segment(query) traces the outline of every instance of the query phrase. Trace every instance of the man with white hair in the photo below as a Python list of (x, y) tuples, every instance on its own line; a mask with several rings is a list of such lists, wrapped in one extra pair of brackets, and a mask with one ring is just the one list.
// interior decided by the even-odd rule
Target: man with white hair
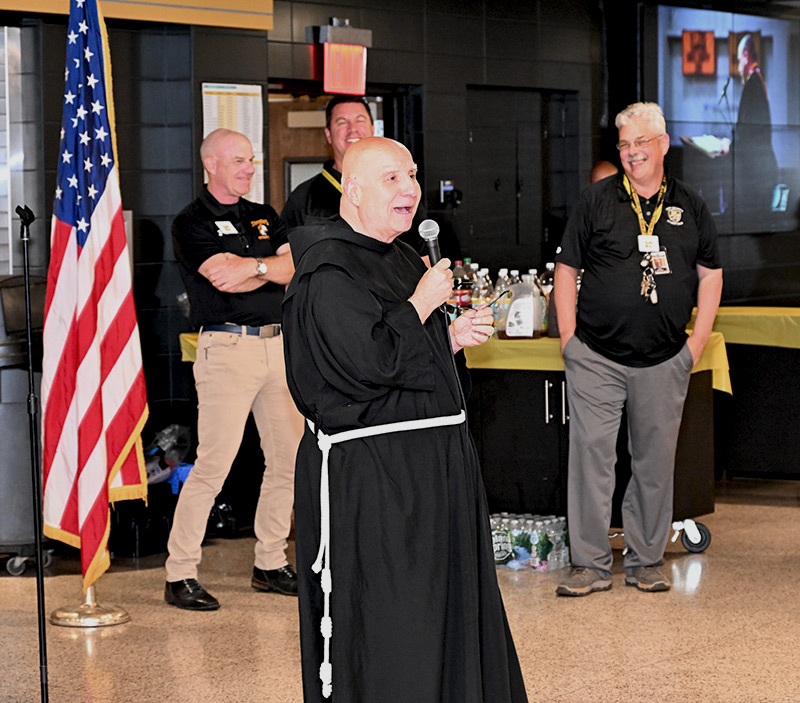
[[(616, 117), (622, 173), (587, 187), (568, 222), (556, 259), (555, 292), (570, 411), (568, 514), (573, 571), (555, 590), (559, 596), (581, 596), (612, 587), (612, 552), (608, 538), (615, 479), (616, 443), (624, 405), (627, 410), (632, 476), (622, 504), (623, 526), (628, 550), (624, 558), (625, 583), (645, 591), (667, 591), (671, 585), (660, 569), (672, 519), (673, 477), (677, 439), (692, 366), (699, 360), (711, 332), (721, 295), (722, 279), (713, 220), (703, 200), (683, 183), (665, 174), (664, 159), (670, 144), (661, 107), (653, 103), (635, 103)], [(684, 332), (696, 303), (697, 315), (692, 334)], [(575, 281), (579, 270), (584, 269), (579, 300)]]

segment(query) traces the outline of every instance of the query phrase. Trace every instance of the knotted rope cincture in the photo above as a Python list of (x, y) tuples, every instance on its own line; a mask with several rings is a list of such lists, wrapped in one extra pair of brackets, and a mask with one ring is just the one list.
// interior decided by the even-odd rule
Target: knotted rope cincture
[(311, 568), (316, 573), (321, 575), (321, 585), (323, 592), (323, 615), (320, 626), (324, 646), (323, 661), (320, 667), (320, 677), (323, 697), (328, 698), (332, 695), (332, 666), (330, 660), (330, 645), (332, 637), (332, 618), (330, 612), (330, 595), (332, 590), (330, 528), (329, 458), (331, 447), (336, 444), (356, 439), (390, 433), (464, 424), (466, 417), (464, 410), (457, 415), (446, 416), (391, 423), (341, 432), (330, 436), (319, 430), (315, 430), (314, 423), (307, 419), (310, 429), (315, 433), (322, 456), (320, 483), (320, 543), (317, 557)]

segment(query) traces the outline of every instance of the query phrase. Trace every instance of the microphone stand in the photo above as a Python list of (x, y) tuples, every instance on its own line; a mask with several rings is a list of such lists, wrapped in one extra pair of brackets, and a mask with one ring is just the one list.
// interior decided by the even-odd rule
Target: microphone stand
[[(731, 77), (729, 76), (726, 82), (719, 100), (717, 108), (722, 115), (726, 125), (729, 127), (733, 140), (735, 128), (734, 128), (731, 111), (731, 106), (728, 97), (728, 88), (731, 82)], [(723, 101), (724, 100), (726, 107), (726, 111), (724, 111), (719, 107)]]
[(34, 524), (36, 578), (37, 590), (39, 648), (41, 698), (42, 703), (48, 703), (48, 686), (46, 640), (46, 629), (43, 563), (41, 485), (39, 441), (38, 436), (38, 398), (35, 392), (34, 380), (29, 259), (28, 246), (30, 238), (30, 226), (35, 219), (33, 212), (26, 206), (16, 206), (16, 212), (20, 219), (20, 235), (23, 245), (23, 263), (25, 292), (27, 344), (28, 388), (27, 404), (29, 417)]

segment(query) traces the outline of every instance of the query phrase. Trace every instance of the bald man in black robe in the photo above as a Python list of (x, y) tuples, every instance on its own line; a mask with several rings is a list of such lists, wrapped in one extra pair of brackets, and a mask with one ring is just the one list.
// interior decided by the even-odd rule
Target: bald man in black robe
[(486, 500), (475, 448), (464, 420), (462, 395), (453, 363), (453, 351), (484, 342), (492, 333), (490, 309), (471, 310), (451, 325), (440, 308), (453, 287), (447, 258), (429, 270), (410, 247), (394, 239), (409, 227), (420, 196), (414, 163), (405, 147), (388, 139), (370, 138), (353, 145), (345, 155), (341, 217), (328, 223), (301, 228), (289, 236), (297, 270), (284, 301), (283, 316), (289, 390), (309, 423), (297, 456), (295, 521), (305, 702), (321, 702), (329, 696), (337, 703), (524, 703), (527, 697), (496, 578)]

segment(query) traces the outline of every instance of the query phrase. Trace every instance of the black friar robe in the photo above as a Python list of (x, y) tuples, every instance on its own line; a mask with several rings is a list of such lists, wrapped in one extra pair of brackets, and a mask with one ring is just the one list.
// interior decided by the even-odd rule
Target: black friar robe
[[(332, 591), (332, 702), (336, 703), (525, 703), (527, 697), (496, 578), (486, 500), (476, 452), (465, 424), (364, 437), (332, 446), (329, 460)], [(449, 344), (446, 317), (437, 311), (422, 325), (409, 299), (426, 267), (405, 243), (387, 244), (357, 233), (341, 218), (327, 223), (300, 228), (289, 237), (297, 270), (284, 299), (283, 316), (288, 384), (299, 410), (327, 434), (401, 421), (456, 415), (463, 404)], [(318, 671), (324, 655), (320, 630), (323, 599), (319, 576), (311, 570), (320, 542), (320, 453), (314, 433), (308, 427), (299, 447), (296, 470), (295, 522), (305, 703), (324, 701)]]

